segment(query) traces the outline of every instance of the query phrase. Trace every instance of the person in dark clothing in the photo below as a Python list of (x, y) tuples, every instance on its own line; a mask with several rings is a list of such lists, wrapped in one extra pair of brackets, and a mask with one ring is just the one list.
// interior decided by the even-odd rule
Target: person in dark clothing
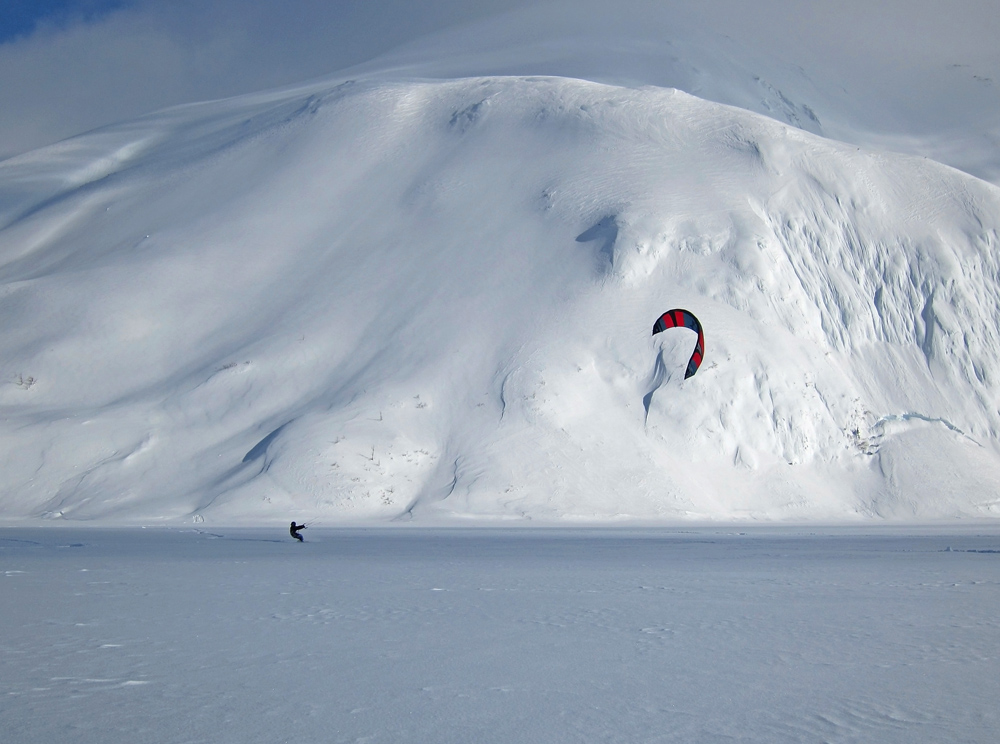
[(306, 528), (306, 524), (297, 525), (293, 519), (290, 526), (290, 535), (301, 542), (305, 539), (300, 535), (298, 531)]

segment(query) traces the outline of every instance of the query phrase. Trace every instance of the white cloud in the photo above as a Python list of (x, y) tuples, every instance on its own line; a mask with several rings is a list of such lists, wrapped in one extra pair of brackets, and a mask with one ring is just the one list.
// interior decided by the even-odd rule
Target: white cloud
[(296, 82), (360, 63), (405, 41), (446, 26), (520, 4), (517, 0), (481, 0), (473, 5), (456, 0), (436, 0), (429, 2), (342, 0), (332, 3), (310, 0), (201, 0), (175, 0), (170, 3), (144, 1), (89, 22), (82, 20), (54, 27), (44, 25), (34, 34), (0, 46), (0, 157), (9, 156), (92, 128), (179, 103), (222, 97)]
[[(0, 159), (102, 125), (175, 104), (233, 95), (318, 77), (366, 61), (425, 34), (533, 4), (527, 0), (341, 0), (332, 3), (319, 0), (139, 0), (128, 7), (91, 21), (42, 28), (32, 35), (0, 46)], [(696, 5), (679, 0), (578, 0), (552, 4), (538, 33), (564, 34), (597, 21), (642, 27), (649, 35), (670, 27), (671, 18), (680, 12), (761, 52), (778, 54), (843, 88), (857, 109), (870, 112), (883, 128), (893, 123), (881, 112), (888, 98), (910, 120), (934, 132), (948, 132), (966, 115), (989, 119), (1000, 109), (1000, 54), (994, 40), (1000, 36), (1000, 13), (994, 0), (890, 0), (874, 4), (861, 0), (770, 0), (760, 4), (735, 0), (704, 0)]]

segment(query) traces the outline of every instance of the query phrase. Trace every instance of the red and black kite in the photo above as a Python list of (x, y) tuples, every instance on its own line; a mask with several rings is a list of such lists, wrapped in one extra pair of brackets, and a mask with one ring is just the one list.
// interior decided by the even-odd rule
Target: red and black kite
[(690, 378), (696, 373), (703, 359), (704, 353), (704, 337), (700, 321), (689, 311), (682, 309), (672, 309), (660, 316), (654, 324), (652, 334), (654, 335), (668, 329), (678, 327), (685, 327), (697, 333), (697, 342), (687, 366), (684, 378)]

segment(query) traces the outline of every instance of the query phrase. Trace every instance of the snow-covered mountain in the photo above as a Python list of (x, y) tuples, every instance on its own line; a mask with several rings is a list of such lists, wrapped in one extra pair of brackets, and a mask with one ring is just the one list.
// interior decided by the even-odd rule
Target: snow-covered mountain
[[(771, 117), (663, 87), (626, 87), (567, 77), (514, 75), (414, 80), (412, 71), (386, 63), (356, 75), (265, 94), (176, 108), (0, 162), (0, 516), (6, 519), (251, 522), (311, 518), (334, 524), (364, 520), (826, 520), (1000, 517), (1000, 304), (1000, 189), (924, 157), (872, 149), (822, 137), (824, 114), (774, 88), (791, 112)], [(695, 312), (705, 328), (706, 358), (695, 377), (681, 379), (695, 336), (684, 328), (650, 336), (658, 314), (676, 306)]]

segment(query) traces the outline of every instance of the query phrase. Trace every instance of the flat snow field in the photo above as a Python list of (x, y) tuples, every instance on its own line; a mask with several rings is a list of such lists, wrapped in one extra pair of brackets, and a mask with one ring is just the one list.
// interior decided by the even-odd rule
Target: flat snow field
[(1000, 742), (1000, 532), (996, 527), (815, 529), (722, 527), (625, 530), (475, 529), (308, 529), (300, 545), (280, 525), (274, 529), (0, 529), (0, 737), (5, 742), (461, 742), (981, 742)]

